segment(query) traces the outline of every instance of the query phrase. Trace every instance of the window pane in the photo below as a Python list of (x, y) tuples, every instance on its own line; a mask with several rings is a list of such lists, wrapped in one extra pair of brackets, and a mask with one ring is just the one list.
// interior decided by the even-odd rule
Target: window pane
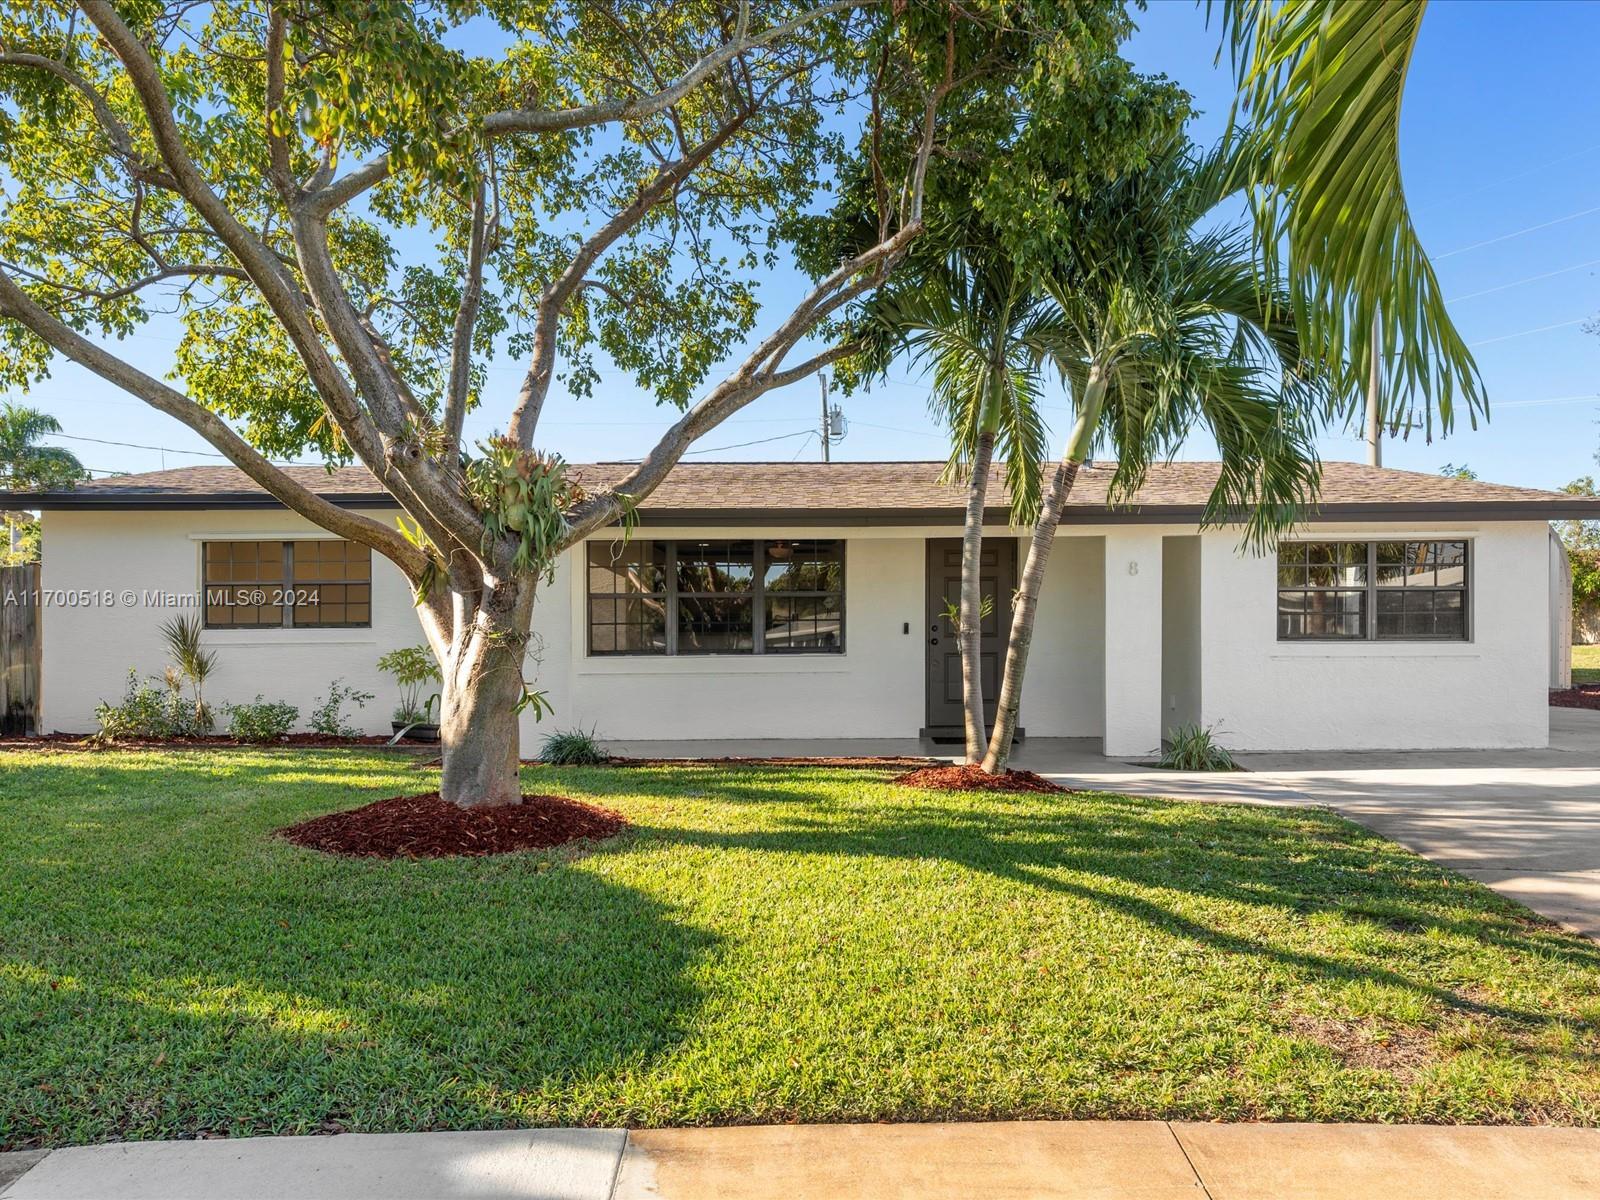
[(1306, 543), (1308, 567), (1307, 584), (1312, 587), (1348, 587), (1365, 585), (1367, 578), (1367, 543), (1331, 542)]
[(842, 565), (841, 546), (838, 541), (784, 540), (768, 542), (766, 546), (765, 589), (769, 591), (800, 591), (829, 592), (842, 590)]
[(1278, 637), (1286, 640), (1310, 638), (1359, 638), (1365, 636), (1366, 592), (1358, 590), (1324, 591), (1294, 591), (1281, 590), (1278, 594)]
[(841, 597), (834, 595), (820, 596), (769, 596), (766, 600), (764, 647), (769, 653), (835, 651), (842, 650), (842, 610)]
[(202, 550), (206, 626), (216, 628), (254, 628), (278, 626), (282, 623), (281, 610), (274, 606), (258, 606), (264, 590), (271, 592), (281, 586), (282, 543), (273, 541), (204, 542)]
[(679, 598), (678, 653), (706, 653), (749, 652), (753, 650), (752, 600), (749, 596), (734, 598), (683, 596)]
[(678, 543), (678, 591), (716, 594), (727, 593), (747, 593), (752, 590), (754, 581), (754, 543), (750, 541)]
[(664, 653), (666, 649), (665, 603), (660, 597), (599, 597), (590, 599), (590, 651), (596, 654), (625, 653)]
[(291, 624), (300, 627), (365, 627), (371, 624), (370, 548), (339, 539), (307, 539), (293, 542), (293, 581), (290, 585)]
[(1392, 542), (1378, 544), (1376, 553), (1378, 566), (1377, 583), (1383, 587), (1422, 586), (1430, 587), (1435, 585), (1435, 560), (1431, 552), (1434, 544), (1425, 542)]
[(666, 543), (646, 541), (627, 542), (591, 542), (588, 546), (588, 578), (590, 594), (622, 594), (661, 593), (665, 588)]
[(1413, 590), (1379, 593), (1377, 634), (1378, 638), (1464, 640), (1466, 635), (1464, 591), (1453, 590)]

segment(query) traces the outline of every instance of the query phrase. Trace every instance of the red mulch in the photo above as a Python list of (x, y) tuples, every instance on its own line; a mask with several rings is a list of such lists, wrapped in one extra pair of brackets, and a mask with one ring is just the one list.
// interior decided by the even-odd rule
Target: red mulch
[(1029, 771), (1007, 770), (1002, 776), (985, 772), (978, 765), (946, 765), (925, 767), (896, 777), (891, 782), (905, 786), (936, 790), (963, 791), (993, 791), (1035, 793), (1065, 793), (1072, 791)]
[(529, 794), (518, 804), (465, 808), (445, 801), (435, 792), (385, 799), (355, 809), (333, 813), (278, 830), (279, 835), (300, 846), (337, 855), (394, 859), (492, 855), (553, 847), (579, 839), (603, 839), (617, 834), (627, 822), (618, 812), (564, 797)]
[(1563, 690), (1549, 690), (1549, 705), (1558, 707), (1600, 709), (1600, 684), (1582, 684)]

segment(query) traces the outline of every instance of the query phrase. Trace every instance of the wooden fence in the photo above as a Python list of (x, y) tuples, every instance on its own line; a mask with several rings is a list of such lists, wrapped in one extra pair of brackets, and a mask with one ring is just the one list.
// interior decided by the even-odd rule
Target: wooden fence
[(40, 564), (33, 563), (10, 567), (0, 567), (0, 734), (19, 735), (37, 731), (42, 660), (39, 595)]

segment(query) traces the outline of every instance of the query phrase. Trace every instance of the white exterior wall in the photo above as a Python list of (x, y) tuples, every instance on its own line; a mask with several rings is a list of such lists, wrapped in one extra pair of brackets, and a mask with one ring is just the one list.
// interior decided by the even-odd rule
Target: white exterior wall
[[(167, 619), (198, 609), (158, 608), (143, 603), (143, 592), (199, 593), (201, 541), (318, 538), (331, 536), (298, 516), (276, 510), (188, 510), (184, 511), (50, 511), (43, 514), (42, 588), (49, 593), (110, 592), (119, 599), (110, 606), (64, 607), (48, 603), (42, 612), (44, 677), (40, 729), (83, 733), (96, 728), (93, 712), (99, 700), (120, 700), (130, 666), (142, 676), (159, 675), (169, 659), (159, 628)], [(268, 700), (285, 700), (301, 709), (301, 726), (335, 677), (376, 697), (360, 711), (346, 706), (346, 715), (369, 733), (387, 733), (398, 696), (392, 679), (377, 669), (375, 660), (390, 649), (424, 642), (406, 582), (395, 567), (377, 554), (373, 555), (371, 629), (210, 630), (203, 640), (218, 652), (217, 672), (205, 690), (210, 703), (252, 701), (258, 692)], [(120, 600), (123, 592), (132, 591), (139, 601), (130, 606)], [(392, 523), (394, 513), (373, 512), (375, 519)]]
[[(1545, 745), (1549, 734), (1545, 697), (1549, 650), (1547, 525), (1530, 521), (1448, 529), (1316, 527), (1317, 537), (1466, 537), (1472, 539), (1473, 639), (1470, 643), (1279, 644), (1275, 638), (1275, 572), (1271, 559), (1238, 555), (1234, 531), (1209, 532), (1199, 537), (1201, 722), (1219, 724), (1223, 744), (1247, 750)], [(846, 539), (846, 651), (840, 655), (762, 657), (588, 658), (582, 573), (564, 560), (535, 605), (536, 662), (528, 676), (556, 707), (542, 727), (524, 717), (523, 749), (530, 754), (550, 728), (592, 727), (608, 738), (914, 737), (925, 720), (925, 539), (951, 529), (854, 527), (804, 530), (804, 536)], [(1162, 734), (1164, 694), (1176, 668), (1163, 652), (1163, 538), (1196, 535), (1193, 527), (1123, 525), (1064, 529), (1052, 558), (1025, 685), (1022, 719), (1030, 737), (1104, 737), (1110, 754), (1137, 757), (1155, 750)], [(44, 588), (53, 592), (198, 591), (201, 540), (327, 536), (296, 516), (273, 510), (189, 510), (169, 512), (48, 511), (44, 516)], [(205, 642), (219, 651), (218, 673), (206, 692), (213, 703), (265, 697), (298, 705), (304, 718), (335, 676), (378, 697), (357, 716), (369, 732), (386, 732), (397, 691), (375, 664), (379, 654), (423, 640), (406, 585), (392, 565), (374, 556), (372, 629), (208, 631)], [(158, 625), (179, 610), (118, 605), (44, 609), (42, 729), (81, 732), (93, 729), (95, 703), (120, 697), (127, 668), (154, 675), (168, 661)], [(793, 536), (796, 530), (646, 528), (641, 538)]]
[(1218, 741), (1232, 749), (1264, 751), (1494, 747), (1542, 747), (1548, 745), (1548, 525), (1544, 522), (1504, 522), (1430, 529), (1396, 525), (1318, 525), (1303, 537), (1351, 540), (1425, 538), (1469, 540), (1471, 635), (1469, 642), (1277, 642), (1275, 621), (1275, 561), (1269, 557), (1240, 554), (1234, 531), (1208, 532), (1202, 536), (1201, 583), (1204, 597), (1202, 721), (1218, 726)]
[(1161, 733), (1167, 739), (1177, 727), (1200, 723), (1203, 692), (1201, 631), (1207, 605), (1200, 586), (1200, 557), (1201, 539), (1197, 536), (1167, 536), (1163, 538), (1162, 601), (1162, 658)]

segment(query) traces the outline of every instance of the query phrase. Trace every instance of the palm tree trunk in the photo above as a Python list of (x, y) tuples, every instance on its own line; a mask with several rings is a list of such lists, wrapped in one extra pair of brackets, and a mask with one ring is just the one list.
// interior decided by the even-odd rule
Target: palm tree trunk
[(994, 727), (981, 766), (986, 773), (999, 774), (1006, 772), (1017, 727), (1021, 695), (1040, 594), (1061, 516), (1080, 468), (1091, 449), (1106, 386), (1105, 376), (1097, 363), (1090, 372), (1082, 410), (1041, 505), (1016, 596)]
[(982, 526), (996, 434), (990, 430), (979, 435), (972, 461), (963, 534), (959, 624), (959, 641), (962, 671), (966, 761), (971, 765), (982, 760), (987, 741), (981, 669), (982, 606), (981, 575)]

